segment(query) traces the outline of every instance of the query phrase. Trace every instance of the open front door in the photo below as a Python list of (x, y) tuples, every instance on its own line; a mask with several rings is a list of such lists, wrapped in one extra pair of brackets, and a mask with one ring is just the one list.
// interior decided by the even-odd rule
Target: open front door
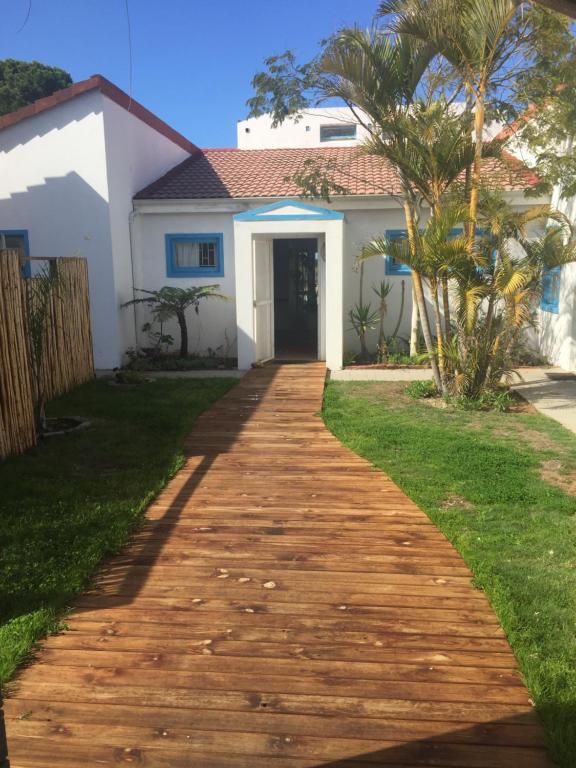
[(254, 240), (254, 261), (253, 268), (254, 290), (254, 322), (256, 349), (256, 361), (261, 362), (272, 359), (274, 354), (273, 273), (273, 256), (271, 240)]

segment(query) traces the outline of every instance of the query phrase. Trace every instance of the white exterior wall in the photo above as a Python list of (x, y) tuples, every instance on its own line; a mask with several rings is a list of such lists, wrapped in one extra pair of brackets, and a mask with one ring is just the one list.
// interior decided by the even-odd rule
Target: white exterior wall
[[(233, 357), (237, 354), (236, 339), (234, 236), (232, 213), (194, 212), (194, 204), (171, 205), (164, 213), (161, 206), (135, 201), (136, 213), (134, 219), (134, 258), (135, 286), (149, 290), (155, 290), (164, 286), (185, 287), (197, 285), (219, 284), (220, 292), (229, 297), (229, 301), (207, 299), (201, 304), (198, 316), (190, 309), (188, 313), (189, 349), (191, 353), (203, 353), (209, 348)], [(167, 277), (165, 234), (195, 234), (199, 233), (223, 233), (224, 276), (201, 278)], [(149, 338), (141, 330), (143, 323), (151, 319), (145, 307), (137, 306), (138, 346), (150, 346)], [(179, 332), (176, 320), (164, 325), (164, 331), (173, 335), (175, 341), (174, 350), (178, 350)], [(243, 209), (236, 205), (233, 209), (238, 211)]]
[[(215, 349), (229, 342), (229, 354), (235, 357), (237, 350), (236, 304), (235, 299), (237, 287), (250, 279), (247, 275), (235, 275), (235, 229), (240, 232), (248, 230), (250, 224), (242, 222), (233, 223), (233, 214), (254, 208), (273, 201), (182, 201), (135, 201), (134, 249), (135, 259), (135, 286), (153, 290), (167, 285), (184, 287), (218, 282), (223, 293), (230, 297), (230, 302), (207, 301), (202, 305), (198, 316), (189, 313), (190, 350), (201, 354), (209, 347)], [(341, 314), (344, 331), (344, 354), (359, 351), (357, 335), (349, 328), (348, 312), (358, 300), (359, 274), (354, 269), (354, 263), (363, 243), (389, 229), (401, 229), (404, 225), (402, 209), (390, 200), (386, 202), (350, 200), (321, 206), (344, 212), (343, 233), (343, 281)], [(194, 234), (203, 232), (212, 233), (222, 232), (224, 237), (224, 278), (168, 278), (166, 272), (165, 234)], [(388, 309), (385, 330), (390, 334), (396, 325), (400, 306), (401, 282), (405, 280), (405, 301), (400, 336), (409, 339), (411, 308), (411, 276), (385, 275), (383, 257), (366, 262), (364, 270), (364, 301), (370, 301), (375, 310), (379, 302), (371, 287), (386, 278), (394, 287), (387, 301)], [(291, 221), (268, 223), (269, 237), (303, 234), (313, 231), (325, 238), (326, 222), (321, 221), (310, 224)], [(145, 309), (139, 306), (137, 317), (138, 330), (150, 318)], [(179, 334), (176, 322), (165, 325), (165, 331), (174, 335), (177, 346)], [(368, 336), (370, 347), (376, 349), (377, 330)], [(139, 332), (138, 346), (147, 346), (149, 342), (145, 334)], [(327, 323), (326, 332), (327, 352), (330, 345), (331, 327)], [(327, 285), (326, 298), (328, 303), (335, 300)], [(326, 257), (330, 259), (330, 250), (326, 242)]]
[(95, 90), (39, 114), (0, 132), (0, 229), (28, 229), (31, 256), (82, 256), (88, 259), (95, 358), (97, 367), (108, 367), (115, 361), (114, 350), (118, 348), (112, 260), (108, 186), (103, 111), (103, 96)]
[[(567, 370), (576, 371), (576, 262), (561, 267), (561, 275), (559, 305), (558, 314), (539, 309), (539, 344), (541, 353), (551, 362)], [(576, 197), (569, 200), (560, 199), (558, 189), (553, 196), (552, 204), (567, 215), (572, 223), (576, 224)]]
[[(270, 115), (266, 115), (237, 122), (237, 148), (242, 149), (252, 149), (302, 147), (338, 147), (355, 145), (361, 142), (366, 136), (366, 131), (358, 122), (351, 110), (343, 107), (308, 108), (297, 122), (289, 118), (276, 128), (272, 128), (272, 119)], [(357, 124), (357, 134), (355, 139), (345, 139), (325, 141), (320, 141), (320, 127), (326, 125), (340, 125), (349, 123)]]
[[(106, 151), (106, 163), (108, 183), (111, 245), (114, 271), (114, 293), (116, 328), (115, 336), (118, 340), (118, 346), (114, 356), (114, 365), (119, 365), (127, 349), (136, 347), (137, 320), (133, 308), (117, 309), (134, 297), (133, 287), (148, 287), (137, 280), (134, 284), (130, 242), (131, 216), (133, 208), (132, 198), (136, 193), (189, 156), (188, 152), (108, 98), (103, 96)], [(101, 297), (96, 299), (99, 306)]]
[[(351, 327), (348, 313), (360, 299), (360, 273), (355, 266), (355, 260), (360, 254), (363, 244), (375, 237), (380, 237), (389, 229), (405, 229), (404, 213), (398, 204), (391, 207), (368, 210), (346, 210), (344, 242), (344, 346), (345, 354), (358, 352), (360, 348), (358, 337)], [(380, 300), (373, 291), (373, 286), (378, 286), (383, 279), (392, 284), (392, 290), (387, 299), (387, 312), (384, 326), (386, 334), (391, 334), (397, 324), (401, 303), (401, 285), (403, 280), (405, 285), (403, 314), (398, 336), (409, 341), (412, 300), (410, 275), (385, 275), (385, 257), (376, 257), (364, 262), (363, 277), (363, 304), (370, 303), (373, 311), (378, 309)], [(374, 329), (367, 337), (369, 349), (376, 351), (378, 330)]]
[[(354, 265), (364, 243), (388, 230), (405, 229), (403, 210), (391, 198), (373, 199), (349, 198), (320, 206), (343, 212), (342, 245), (327, 242), (328, 229), (335, 222), (278, 221), (257, 223), (233, 222), (233, 214), (260, 207), (275, 200), (136, 201), (135, 254), (136, 285), (156, 290), (164, 285), (185, 286), (217, 282), (231, 301), (225, 304), (216, 301), (203, 303), (199, 316), (189, 313), (190, 347), (192, 352), (204, 353), (208, 347), (221, 349), (227, 337), (229, 355), (236, 355), (237, 332), (242, 335), (240, 357), (247, 360), (251, 354), (249, 330), (253, 321), (251, 300), (243, 303), (238, 316), (241, 330), (237, 331), (237, 309), (235, 297), (237, 292), (251, 296), (251, 258), (253, 237), (317, 236), (326, 246), (326, 310), (325, 345), (327, 359), (331, 349), (333, 361), (343, 353), (335, 347), (338, 328), (342, 329), (344, 358), (359, 351), (359, 340), (350, 326), (349, 311), (359, 299), (360, 275)], [(224, 234), (224, 278), (167, 278), (166, 271), (165, 234), (194, 234), (204, 232)], [(386, 275), (384, 257), (364, 262), (363, 301), (371, 304), (374, 311), (379, 307), (379, 300), (371, 288), (386, 279), (393, 287), (387, 301), (387, 312), (384, 326), (386, 334), (391, 334), (397, 323), (401, 301), (401, 285), (404, 280), (404, 307), (398, 337), (409, 342), (412, 301), (410, 275)], [(342, 291), (328, 285), (330, 248), (334, 253), (342, 251)], [(532, 203), (517, 195), (510, 198), (519, 211)], [(376, 351), (378, 330), (374, 329), (368, 336), (369, 349)], [(337, 303), (342, 321), (337, 323), (329, 307)], [(172, 323), (164, 329), (175, 336), (176, 344), (179, 336), (176, 324)], [(140, 308), (138, 319), (139, 328), (148, 317)], [(150, 342), (140, 333), (139, 344), (145, 346)]]

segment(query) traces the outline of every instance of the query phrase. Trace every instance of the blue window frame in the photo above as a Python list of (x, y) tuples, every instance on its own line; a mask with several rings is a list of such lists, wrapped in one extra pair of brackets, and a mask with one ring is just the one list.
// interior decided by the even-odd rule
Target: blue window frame
[[(409, 266), (398, 261), (390, 256), (385, 256), (385, 275), (411, 275), (411, 270)], [(407, 231), (403, 229), (397, 229), (393, 230), (387, 230), (386, 235), (389, 239), (394, 240), (408, 237), (407, 236)]]
[[(26, 258), (30, 256), (28, 230), (0, 229), (0, 249), (4, 248), (11, 249), (17, 249), (21, 250), (22, 257)], [(31, 261), (22, 261), (22, 273), (23, 277), (27, 278), (31, 276)]]
[(542, 294), (540, 306), (542, 310), (557, 314), (559, 313), (560, 286), (561, 280), (561, 266), (544, 269), (542, 280)]
[(334, 124), (330, 125), (325, 125), (320, 127), (320, 141), (324, 142), (351, 139), (355, 139), (357, 135), (357, 126), (354, 124)]
[(196, 234), (165, 234), (167, 277), (223, 277), (224, 270), (223, 233), (198, 233)]

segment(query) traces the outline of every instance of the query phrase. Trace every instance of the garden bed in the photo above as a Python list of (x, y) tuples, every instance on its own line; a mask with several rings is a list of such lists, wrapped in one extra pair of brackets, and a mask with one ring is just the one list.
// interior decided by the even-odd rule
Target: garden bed
[(125, 370), (142, 372), (169, 371), (228, 370), (232, 370), (237, 368), (237, 358), (209, 356), (196, 356), (192, 355), (185, 357), (181, 357), (173, 355), (150, 356), (146, 355), (132, 358), (128, 364), (124, 367)]

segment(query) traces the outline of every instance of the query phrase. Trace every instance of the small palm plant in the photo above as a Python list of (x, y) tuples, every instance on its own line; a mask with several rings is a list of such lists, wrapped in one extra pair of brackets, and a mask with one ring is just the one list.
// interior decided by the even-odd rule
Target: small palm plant
[(162, 323), (172, 318), (176, 318), (180, 331), (180, 357), (188, 357), (188, 330), (186, 312), (191, 307), (198, 315), (200, 302), (204, 299), (213, 298), (227, 300), (226, 296), (218, 292), (220, 285), (207, 285), (184, 288), (165, 286), (158, 290), (152, 291), (141, 289), (134, 289), (147, 295), (127, 302), (121, 306), (126, 307), (137, 304), (146, 304), (150, 309), (155, 320)]

